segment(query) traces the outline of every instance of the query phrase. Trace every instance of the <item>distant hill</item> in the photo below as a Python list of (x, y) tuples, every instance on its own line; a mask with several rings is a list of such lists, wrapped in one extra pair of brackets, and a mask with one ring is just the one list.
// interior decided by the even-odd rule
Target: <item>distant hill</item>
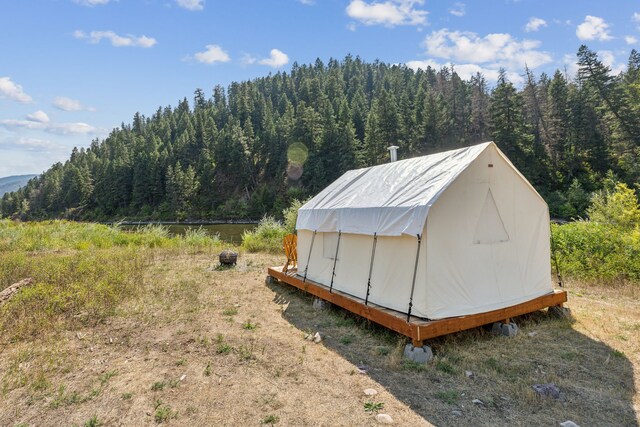
[(38, 175), (30, 175), (23, 175), (11, 176), (0, 178), (0, 197), (6, 193), (15, 191), (27, 184), (28, 181)]

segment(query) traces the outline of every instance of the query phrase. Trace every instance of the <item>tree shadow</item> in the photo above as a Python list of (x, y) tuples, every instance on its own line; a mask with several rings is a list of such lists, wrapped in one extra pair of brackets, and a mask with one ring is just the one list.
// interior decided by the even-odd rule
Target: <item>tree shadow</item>
[[(308, 332), (319, 331), (323, 337), (322, 344), (358, 367), (426, 420), (438, 426), (553, 425), (570, 420), (581, 426), (598, 425), (639, 426), (633, 402), (635, 391), (633, 365), (624, 354), (595, 339), (576, 331), (572, 326), (573, 320), (557, 318), (543, 310), (516, 318), (521, 332), (514, 338), (493, 336), (487, 327), (473, 329), (430, 340), (435, 356), (426, 366), (412, 363), (402, 359), (402, 349), (408, 341), (405, 337), (335, 306), (319, 310), (313, 308), (313, 296), (283, 283), (275, 282), (267, 285), (275, 292), (274, 302), (283, 306), (283, 317), (298, 329)], [(531, 386), (548, 383), (556, 384), (561, 391), (559, 399), (538, 395)]]

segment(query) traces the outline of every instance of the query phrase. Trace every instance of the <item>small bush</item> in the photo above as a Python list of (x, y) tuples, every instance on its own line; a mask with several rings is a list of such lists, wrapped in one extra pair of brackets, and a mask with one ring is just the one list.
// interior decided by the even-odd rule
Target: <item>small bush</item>
[(282, 246), (282, 241), (287, 232), (285, 228), (282, 224), (271, 217), (264, 217), (253, 231), (245, 231), (242, 238), (243, 242), (242, 244), (243, 248), (250, 252), (259, 252), (280, 253), (283, 251)]

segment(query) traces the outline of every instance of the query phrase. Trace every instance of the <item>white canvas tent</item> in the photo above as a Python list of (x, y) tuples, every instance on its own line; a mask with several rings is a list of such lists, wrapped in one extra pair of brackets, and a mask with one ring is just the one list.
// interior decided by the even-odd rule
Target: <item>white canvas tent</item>
[(550, 231), (548, 207), (542, 198), (492, 141), (479, 145), (347, 172), (303, 206), (298, 212), (298, 275), (377, 305), (428, 319), (437, 319), (485, 312), (521, 303), (552, 292), (550, 260)]

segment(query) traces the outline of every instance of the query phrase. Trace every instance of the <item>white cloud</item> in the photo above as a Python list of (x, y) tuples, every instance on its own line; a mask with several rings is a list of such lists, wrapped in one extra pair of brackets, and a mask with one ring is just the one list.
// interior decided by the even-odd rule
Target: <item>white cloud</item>
[(298, 0), (298, 2), (304, 5), (310, 6), (315, 4), (315, 0)]
[(178, 6), (187, 10), (194, 11), (199, 11), (204, 9), (204, 5), (205, 1), (203, 0), (175, 0)]
[(274, 68), (278, 68), (286, 65), (289, 61), (288, 55), (278, 49), (272, 49), (270, 52), (270, 57), (258, 61), (259, 64), (266, 65)]
[(426, 24), (427, 11), (415, 8), (416, 5), (422, 5), (425, 0), (389, 0), (382, 2), (373, 1), (369, 2), (362, 0), (351, 0), (345, 11), (348, 16), (366, 25), (383, 25), (389, 27), (393, 27), (399, 25), (422, 25)]
[(35, 138), (19, 137), (11, 137), (11, 138), (0, 139), (0, 149), (7, 150), (16, 150), (34, 152), (67, 151), (67, 148), (61, 144), (55, 143), (49, 140)]
[(40, 122), (29, 120), (6, 119), (4, 120), (0, 120), (0, 126), (1, 126), (9, 130), (21, 129), (38, 130), (54, 134), (62, 135), (79, 134), (94, 134), (99, 132), (98, 129), (88, 124), (79, 122), (75, 123), (62, 123)]
[[(431, 60), (425, 60), (423, 61), (408, 61), (405, 65), (414, 70), (421, 69), (426, 70), (428, 66), (435, 70), (438, 70), (444, 67), (453, 68), (458, 75), (464, 80), (467, 80), (479, 73), (480, 73), (489, 81), (497, 81), (500, 72), (499, 69), (483, 67), (477, 64), (468, 63), (464, 64), (454, 64), (450, 62), (445, 63), (441, 63)], [(516, 72), (507, 71), (507, 78), (515, 84), (521, 84), (524, 80), (522, 76)]]
[(206, 45), (206, 50), (202, 52), (197, 52), (194, 56), (195, 60), (199, 62), (208, 64), (212, 64), (216, 62), (226, 62), (230, 61), (230, 58), (227, 52), (226, 52), (218, 45)]
[(476, 63), (492, 69), (497, 69), (501, 67), (510, 68), (521, 67), (527, 64), (531, 69), (548, 63), (552, 61), (550, 54), (536, 49), (540, 46), (540, 41), (526, 39), (519, 41), (509, 34), (505, 33), (494, 33), (481, 37), (477, 33), (469, 32), (451, 31), (445, 28), (431, 33), (424, 41), (427, 56), (441, 58), (454, 63)]
[(584, 22), (578, 25), (576, 29), (576, 36), (581, 40), (594, 40), (605, 41), (613, 39), (609, 32), (609, 24), (606, 23), (603, 18), (587, 15)]
[(74, 0), (75, 3), (85, 6), (92, 7), (99, 5), (104, 5), (110, 2), (110, 0)]
[(35, 112), (26, 116), (26, 119), (29, 121), (41, 123), (46, 123), (50, 121), (50, 120), (48, 116), (44, 111), (40, 110), (39, 110)]
[(0, 97), (5, 97), (18, 102), (23, 103), (28, 103), (32, 102), (32, 97), (25, 93), (21, 85), (17, 84), (12, 81), (10, 77), (0, 77)]
[(92, 112), (97, 110), (93, 107), (84, 106), (80, 101), (76, 100), (66, 97), (56, 97), (53, 102), (53, 106), (61, 110), (66, 111), (88, 111)]
[(640, 23), (640, 13), (636, 12), (632, 15), (632, 21)]
[(466, 13), (466, 7), (465, 3), (457, 2), (453, 4), (453, 6), (449, 9), (449, 13), (455, 16), (460, 17), (464, 16)]
[(541, 27), (545, 27), (547, 26), (547, 22), (543, 19), (535, 17), (531, 17), (528, 22), (525, 26), (525, 31), (528, 32), (534, 32), (538, 31)]
[(149, 48), (154, 46), (157, 42), (155, 38), (144, 36), (146, 35), (138, 36), (128, 34), (124, 36), (119, 35), (112, 31), (92, 31), (88, 34), (80, 30), (76, 30), (73, 34), (74, 37), (78, 39), (85, 39), (94, 44), (98, 43), (103, 39), (109, 40), (114, 47), (136, 47)]
[(596, 52), (603, 64), (607, 66), (611, 69), (612, 74), (616, 75), (622, 72), (626, 69), (626, 65), (623, 63), (618, 63), (615, 53), (609, 50), (604, 50)]
[(574, 78), (577, 74), (579, 67), (577, 62), (577, 58), (575, 54), (565, 54), (563, 57), (563, 62), (566, 73), (569, 78)]
[(625, 36), (624, 40), (625, 40), (626, 43), (630, 45), (634, 45), (638, 43), (638, 39), (636, 37), (632, 36)]
[(355, 22), (351, 22), (347, 24), (346, 27), (349, 31), (355, 32), (357, 28), (357, 26)]

